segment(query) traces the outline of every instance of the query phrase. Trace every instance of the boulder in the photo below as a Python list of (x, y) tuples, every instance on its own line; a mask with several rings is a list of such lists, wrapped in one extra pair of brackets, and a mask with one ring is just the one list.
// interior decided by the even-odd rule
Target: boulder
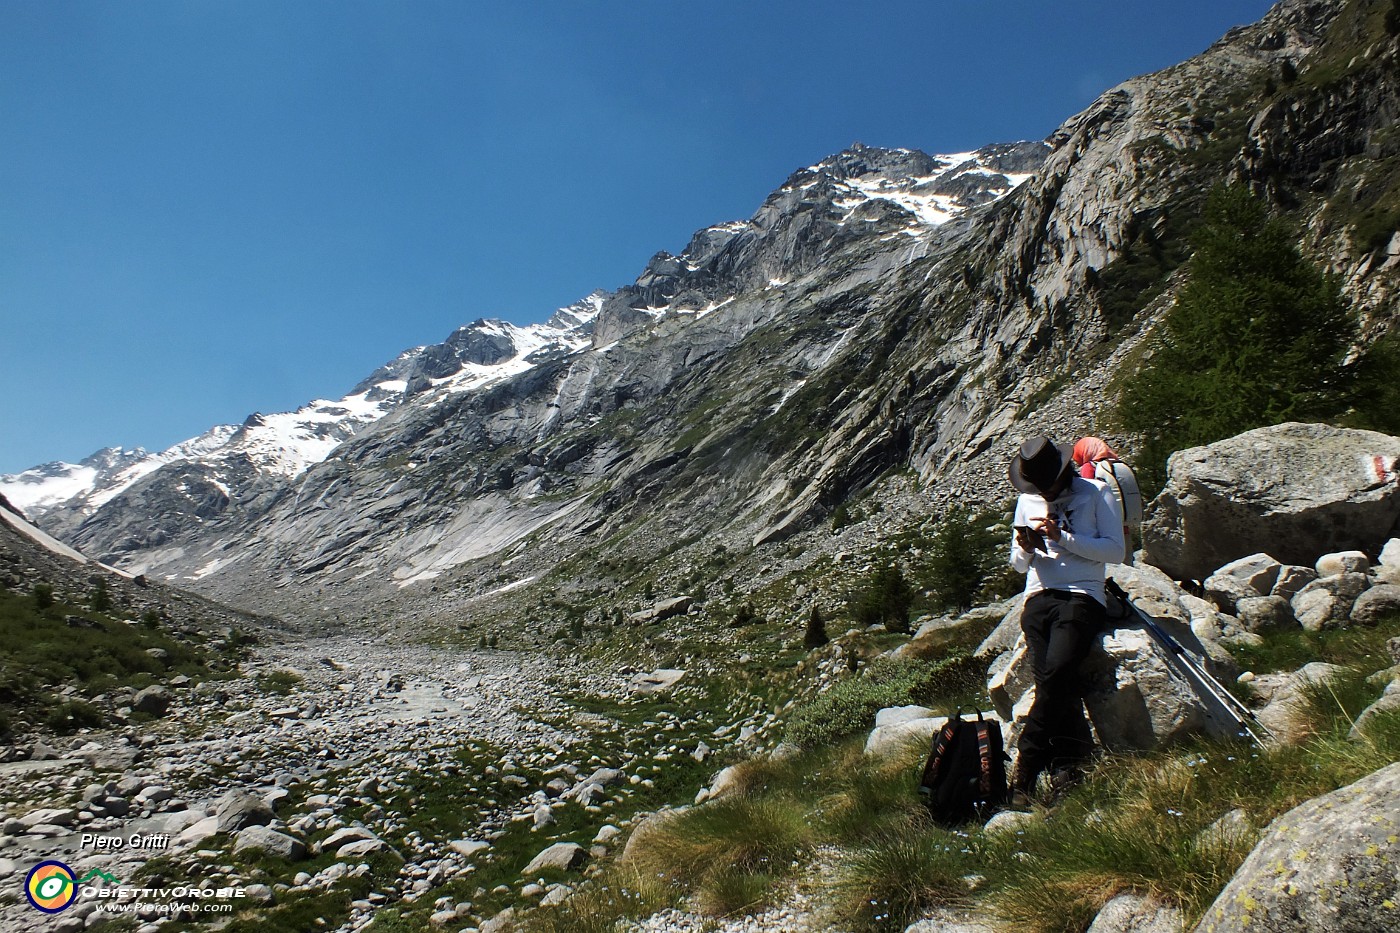
[(1237, 617), (1242, 628), (1252, 633), (1270, 630), (1296, 629), (1298, 624), (1289, 601), (1280, 596), (1270, 595), (1239, 600), (1236, 607)]
[(272, 809), (262, 797), (243, 790), (234, 790), (227, 793), (217, 801), (214, 815), (217, 819), (218, 833), (233, 833), (251, 826), (264, 826), (272, 821), (274, 817)]
[(1013, 720), (1013, 710), (1018, 700), (1034, 687), (1032, 666), (1028, 658), (1026, 643), (1022, 638), (1014, 644), (1012, 649), (1002, 654), (993, 661), (988, 670), (988, 692), (994, 708), (1003, 721)]
[(583, 784), (594, 784), (606, 788), (622, 784), (626, 779), (625, 773), (619, 769), (604, 767), (600, 767), (589, 776), (578, 783)]
[(1306, 802), (1275, 820), (1197, 926), (1194, 933), (1224, 933), (1246, 929), (1255, 933), (1368, 933), (1395, 928), (1396, 903), (1400, 903), (1400, 876), (1395, 867), (1400, 858), (1400, 766), (1397, 762), (1343, 789)]
[(688, 613), (694, 602), (694, 598), (690, 596), (683, 596), (660, 601), (649, 607), (630, 614), (629, 618), (635, 623), (658, 622)]
[(1243, 583), (1259, 595), (1268, 594), (1272, 590), (1284, 565), (1266, 553), (1261, 552), (1231, 562), (1217, 569), (1211, 577), (1228, 577)]
[(571, 871), (582, 865), (588, 858), (588, 851), (576, 843), (560, 842), (550, 846), (535, 856), (524, 870), (523, 876), (531, 876), (541, 871), (548, 870)]
[[(1210, 725), (1205, 708), (1194, 692), (1173, 672), (1168, 657), (1144, 629), (1123, 628), (1104, 635), (1086, 661), (1083, 669), (1087, 685), (1084, 701), (1100, 744), (1111, 751), (1147, 750), (1207, 731)], [(1192, 654), (1197, 664), (1207, 664), (1203, 650)], [(1179, 642), (1189, 637), (1189, 632), (1177, 632)]]
[(921, 706), (906, 706), (883, 709), (877, 713), (875, 729), (869, 734), (864, 750), (866, 756), (882, 760), (893, 758), (904, 753), (912, 745), (918, 745), (927, 750), (946, 718), (940, 716), (932, 710)]
[(1148, 506), (1142, 529), (1145, 559), (1177, 579), (1204, 579), (1217, 567), (1264, 550), (1283, 563), (1311, 566), (1322, 554), (1351, 549), (1375, 552), (1393, 535), (1400, 517), (1400, 489), (1395, 468), (1400, 456), (1400, 439), (1379, 433), (1336, 428), (1319, 424), (1289, 423), (1258, 429), (1210, 445), (1179, 451), (1169, 458), (1167, 485)]
[(453, 840), (449, 845), (453, 851), (467, 858), (471, 858), (476, 855), (491, 848), (490, 843), (485, 841), (468, 839)]
[(660, 669), (647, 673), (638, 673), (633, 677), (630, 685), (633, 693), (644, 695), (653, 695), (669, 692), (686, 674), (686, 670), (668, 669)]
[(1347, 625), (1350, 621), (1351, 611), (1358, 597), (1371, 586), (1370, 578), (1363, 573), (1344, 573), (1333, 576), (1321, 577), (1304, 587), (1290, 602), (1294, 616), (1304, 629), (1314, 632)]
[(635, 858), (639, 852), (647, 847), (647, 839), (654, 834), (665, 831), (668, 824), (690, 809), (683, 806), (655, 812), (646, 817), (635, 827), (624, 845), (621, 860), (625, 863)]
[(991, 657), (1010, 650), (1015, 646), (1021, 634), (1020, 620), (1024, 602), (1024, 593), (1006, 604), (1008, 608), (999, 623), (975, 651), (976, 657)]
[(481, 924), (479, 928), (480, 933), (505, 933), (513, 928), (516, 914), (514, 907), (508, 907)]
[(1230, 576), (1216, 573), (1207, 578), (1203, 586), (1205, 597), (1222, 611), (1231, 614), (1236, 613), (1238, 601), (1249, 598), (1257, 598), (1263, 594), (1243, 580)]
[(31, 828), (43, 825), (51, 825), (65, 827), (73, 827), (78, 821), (79, 814), (77, 810), (70, 808), (44, 808), (35, 810), (19, 818), (19, 822), (26, 828)]
[(253, 825), (240, 830), (235, 835), (234, 853), (251, 850), (260, 851), (288, 860), (298, 860), (306, 857), (306, 847), (300, 840), (262, 825)]
[(1314, 568), (1295, 565), (1283, 565), (1280, 570), (1278, 577), (1269, 595), (1275, 595), (1290, 600), (1307, 585), (1317, 579), (1318, 575)]
[(1350, 611), (1350, 618), (1353, 623), (1365, 625), (1375, 625), (1383, 619), (1391, 616), (1400, 615), (1400, 585), (1386, 583), (1371, 587), (1357, 597)]
[(168, 710), (172, 700), (172, 696), (169, 690), (162, 686), (157, 685), (144, 688), (135, 695), (131, 705), (133, 711), (157, 717), (164, 716)]
[(1300, 742), (1314, 733), (1314, 724), (1307, 712), (1306, 692), (1343, 673), (1346, 668), (1320, 662), (1313, 662), (1292, 673), (1278, 677), (1258, 677), (1254, 682), (1260, 695), (1267, 698), (1267, 705), (1256, 712), (1257, 719), (1282, 742)]
[(81, 749), (74, 753), (74, 757), (87, 762), (95, 772), (121, 772), (130, 771), (137, 761), (144, 756), (142, 750), (130, 745), (113, 745), (103, 747)]
[[(940, 618), (932, 619), (921, 624), (913, 638), (894, 652), (896, 656), (930, 660), (936, 660), (945, 655), (947, 646), (974, 633), (985, 631), (989, 626), (994, 633), (1015, 606), (1020, 604), (1021, 600), (1017, 599), (973, 609), (955, 618)], [(1019, 632), (1019, 615), (1015, 629)]]
[(342, 859), (361, 859), (373, 854), (384, 851), (395, 851), (383, 840), (376, 838), (353, 841), (345, 844), (335, 850), (336, 857)]
[(1383, 582), (1400, 584), (1400, 538), (1391, 538), (1381, 549), (1378, 560), (1371, 571)]
[(715, 799), (741, 792), (744, 783), (740, 780), (740, 770), (735, 766), (730, 765), (724, 768), (717, 773), (711, 784), (707, 789), (706, 799)]
[(175, 841), (176, 847), (183, 850), (197, 847), (220, 832), (218, 817), (210, 816), (197, 821), (180, 831)]
[(324, 840), (312, 845), (312, 854), (318, 854), (324, 851), (336, 852), (340, 847), (354, 842), (378, 839), (374, 833), (362, 826), (347, 826), (336, 830)]
[(1348, 736), (1351, 741), (1365, 741), (1369, 729), (1375, 722), (1377, 718), (1385, 715), (1400, 713), (1400, 690), (1392, 688), (1359, 714)]
[(1345, 573), (1366, 573), (1370, 571), (1372, 564), (1367, 554), (1358, 550), (1350, 550), (1326, 554), (1318, 558), (1314, 566), (1320, 577), (1334, 576)]
[(1124, 893), (1116, 896), (1107, 902), (1096, 917), (1086, 933), (1180, 933), (1186, 918), (1180, 909), (1136, 894)]
[(1223, 850), (1252, 845), (1257, 839), (1257, 831), (1247, 811), (1238, 808), (1228, 812), (1198, 834), (1196, 839), (1198, 850)]
[(1259, 553), (1234, 561), (1215, 571), (1204, 581), (1204, 590), (1206, 597), (1227, 613), (1235, 613), (1238, 600), (1259, 597), (1270, 593), (1277, 580), (1282, 565), (1267, 554)]

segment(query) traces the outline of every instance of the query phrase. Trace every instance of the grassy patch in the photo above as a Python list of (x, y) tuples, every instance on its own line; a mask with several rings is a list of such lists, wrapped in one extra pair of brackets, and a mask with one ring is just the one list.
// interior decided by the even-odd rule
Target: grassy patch
[(207, 675), (208, 654), (203, 648), (171, 637), (156, 624), (128, 624), (103, 611), (69, 605), (55, 598), (52, 591), (40, 585), (30, 597), (0, 589), (0, 713), (15, 722), (49, 719), (50, 726), (65, 731), (98, 723), (94, 708), (78, 700), (61, 702), (53, 692), (66, 685), (76, 686), (88, 697), (123, 686), (141, 687), (181, 672), (195, 680)]
[(645, 834), (628, 859), (639, 875), (691, 891), (696, 908), (714, 917), (765, 906), (778, 879), (788, 877), (815, 839), (802, 798), (780, 793), (755, 797), (727, 797), (710, 805), (679, 812)]
[(960, 654), (937, 662), (888, 658), (878, 659), (857, 676), (843, 680), (795, 711), (788, 723), (786, 740), (805, 748), (829, 745), (857, 732), (873, 728), (875, 713), (882, 708), (914, 704), (942, 706), (945, 711), (965, 703), (975, 704), (984, 697), (986, 662)]
[(1243, 669), (1261, 673), (1297, 670), (1309, 662), (1320, 661), (1371, 672), (1391, 666), (1393, 662), (1386, 647), (1389, 640), (1400, 635), (1400, 617), (1390, 617), (1373, 626), (1352, 626), (1315, 632), (1298, 629), (1269, 633), (1263, 646), (1232, 646), (1231, 653)]
[(885, 761), (869, 760), (862, 752), (863, 736), (785, 756), (756, 759), (737, 766), (734, 793), (675, 815), (634, 840), (634, 858), (624, 867), (613, 863), (557, 911), (536, 910), (526, 916), (526, 930), (608, 930), (617, 918), (642, 916), (672, 903), (726, 917), (759, 909), (796, 874), (822, 877), (831, 927), (856, 931), (898, 931), (939, 905), (965, 906), (1025, 931), (1083, 931), (1111, 897), (1129, 890), (1182, 909), (1189, 924), (1198, 919), (1238, 868), (1270, 821), (1307, 800), (1353, 782), (1400, 757), (1400, 714), (1379, 716), (1363, 742), (1346, 740), (1354, 716), (1379, 690), (1359, 672), (1339, 678), (1308, 696), (1316, 733), (1304, 744), (1266, 749), (1204, 740), (1147, 756), (1118, 756), (1103, 760), (1064, 802), (1013, 832), (988, 836), (977, 826), (950, 831), (930, 823), (915, 790), (925, 747)]
[(282, 670), (258, 673), (255, 683), (262, 692), (275, 695), (289, 695), (299, 688), (304, 681), (302, 676), (292, 671)]
[(901, 931), (932, 908), (967, 902), (970, 892), (965, 877), (972, 873), (977, 854), (968, 843), (970, 839), (936, 829), (926, 821), (917, 819), (887, 827), (855, 849), (841, 867), (835, 885), (835, 912), (856, 930)]

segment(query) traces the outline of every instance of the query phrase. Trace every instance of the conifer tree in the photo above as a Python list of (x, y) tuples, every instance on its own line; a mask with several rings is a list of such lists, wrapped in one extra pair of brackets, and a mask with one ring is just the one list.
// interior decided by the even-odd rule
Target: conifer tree
[(1342, 366), (1356, 327), (1337, 283), (1302, 256), (1288, 227), (1242, 186), (1219, 187), (1208, 197), (1203, 224), (1194, 233), (1190, 278), (1166, 316), (1146, 365), (1126, 384), (1118, 413), (1124, 428), (1144, 437), (1138, 472), (1149, 491), (1160, 488), (1165, 479), (1165, 460), (1175, 450), (1213, 442), (1252, 428), (1288, 421), (1325, 418), (1345, 410), (1350, 373)]
[(810, 614), (806, 631), (804, 637), (804, 647), (810, 651), (828, 644), (830, 640), (827, 634), (824, 620), (818, 607), (814, 605)]

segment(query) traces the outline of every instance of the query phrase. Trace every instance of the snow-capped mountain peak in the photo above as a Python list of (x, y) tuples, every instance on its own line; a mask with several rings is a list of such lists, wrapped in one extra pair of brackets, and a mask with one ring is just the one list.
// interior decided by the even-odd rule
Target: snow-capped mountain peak
[(53, 462), (14, 474), (0, 475), (0, 493), (33, 519), (61, 508), (85, 517), (150, 475), (167, 466), (189, 464), (207, 468), (211, 483), (228, 492), (232, 474), (242, 474), (250, 464), (258, 474), (291, 479), (325, 459), (345, 440), (415, 396), (427, 392), (451, 393), (478, 389), (530, 369), (539, 360), (560, 353), (574, 353), (590, 345), (589, 330), (608, 293), (599, 291), (557, 312), (547, 323), (521, 327), (501, 320), (481, 319), (455, 330), (443, 343), (407, 349), (339, 399), (316, 399), (291, 412), (251, 414), (241, 425), (221, 425), (158, 453), (118, 447), (105, 448), (77, 463)]

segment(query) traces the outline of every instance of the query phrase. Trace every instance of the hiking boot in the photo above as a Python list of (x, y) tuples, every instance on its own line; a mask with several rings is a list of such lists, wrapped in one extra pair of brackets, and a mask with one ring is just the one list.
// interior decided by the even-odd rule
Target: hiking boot
[(1049, 776), (1048, 781), (1050, 794), (1052, 801), (1057, 802), (1064, 798), (1075, 787), (1082, 783), (1084, 776), (1082, 771), (1076, 767), (1065, 767), (1054, 770)]
[(1018, 788), (1013, 788), (1009, 796), (1007, 804), (1007, 809), (1028, 811), (1033, 809), (1035, 805), (1035, 801), (1030, 794), (1023, 790)]

